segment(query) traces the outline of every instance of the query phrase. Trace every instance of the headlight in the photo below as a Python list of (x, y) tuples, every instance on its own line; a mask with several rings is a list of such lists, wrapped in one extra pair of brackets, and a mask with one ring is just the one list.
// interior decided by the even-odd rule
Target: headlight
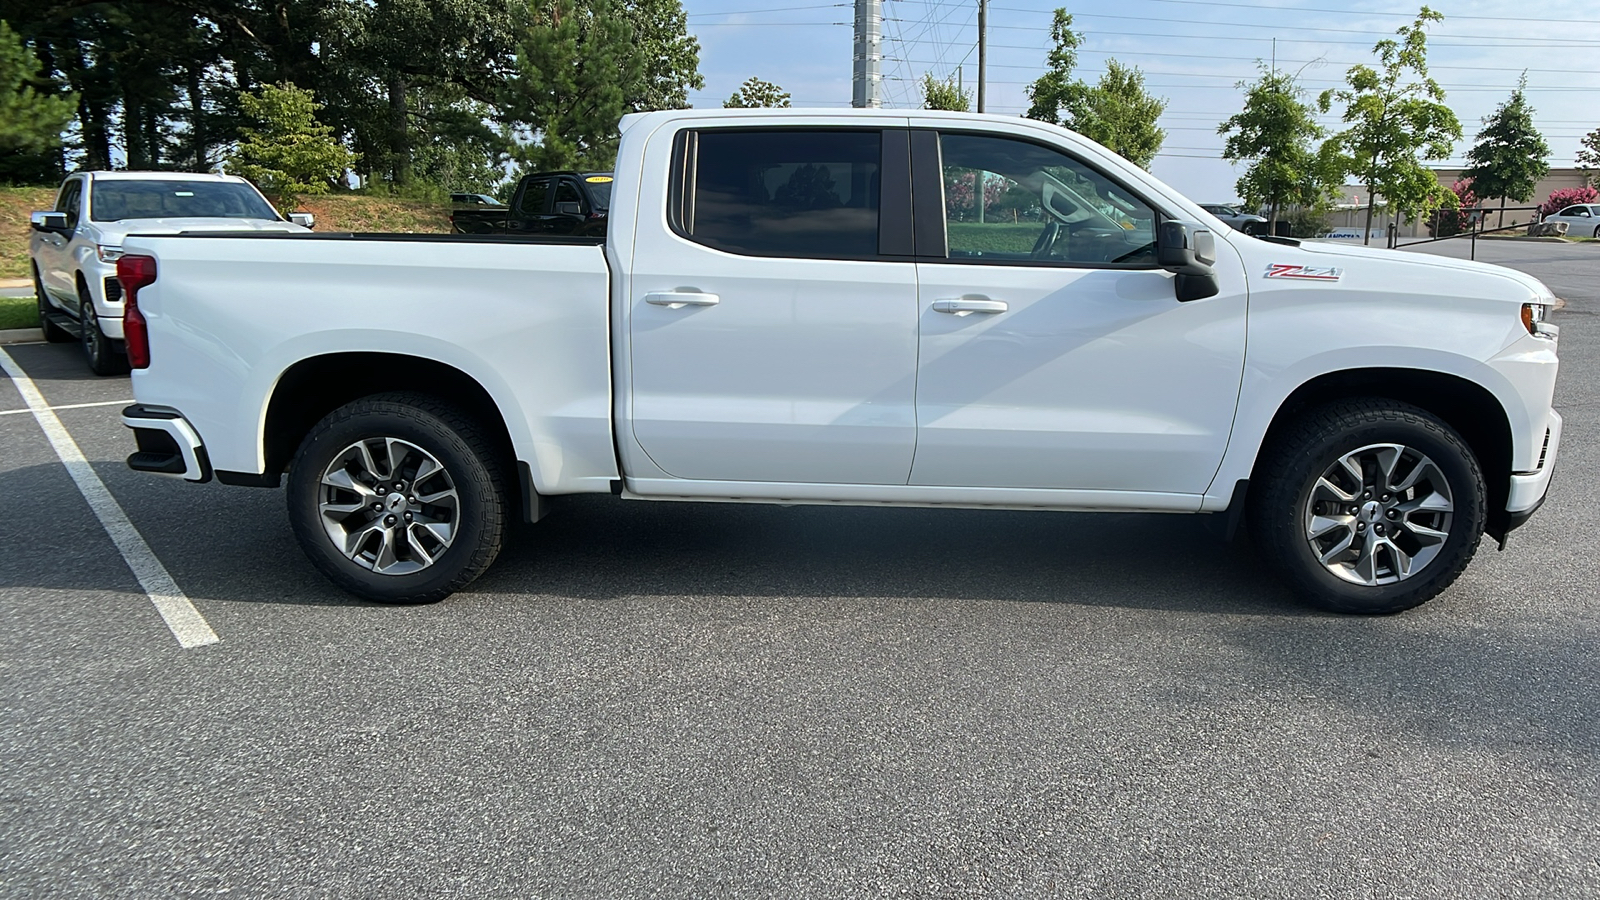
[(123, 256), (124, 252), (122, 247), (109, 245), (97, 245), (97, 253), (98, 259), (102, 262), (111, 263), (115, 262)]
[(1528, 333), (1537, 337), (1548, 338), (1554, 338), (1557, 333), (1555, 326), (1547, 324), (1546, 320), (1550, 312), (1550, 306), (1542, 303), (1524, 303), (1521, 309), (1521, 321)]

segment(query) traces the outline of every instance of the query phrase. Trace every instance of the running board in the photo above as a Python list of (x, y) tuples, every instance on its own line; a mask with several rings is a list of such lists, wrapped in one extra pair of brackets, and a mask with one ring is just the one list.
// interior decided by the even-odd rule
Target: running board
[(80, 321), (66, 313), (54, 309), (46, 311), (45, 316), (52, 324), (66, 331), (79, 340), (83, 338), (83, 330)]

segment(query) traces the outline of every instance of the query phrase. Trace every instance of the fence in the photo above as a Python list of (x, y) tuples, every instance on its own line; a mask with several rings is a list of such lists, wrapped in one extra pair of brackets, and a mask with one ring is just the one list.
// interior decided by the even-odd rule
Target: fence
[[(1470, 259), (1475, 260), (1476, 241), (1479, 236), (1508, 230), (1525, 229), (1530, 224), (1539, 220), (1537, 213), (1540, 207), (1536, 206), (1486, 208), (1479, 206), (1434, 211), (1431, 230), (1434, 237), (1401, 243), (1394, 225), (1388, 227), (1387, 245), (1390, 249), (1464, 238), (1471, 241)], [(1462, 215), (1468, 216), (1468, 229), (1449, 235), (1439, 235), (1445, 224), (1445, 216), (1450, 216), (1457, 228)], [(1531, 212), (1530, 222), (1504, 225), (1505, 213)], [(1486, 227), (1490, 213), (1498, 213), (1496, 228)]]

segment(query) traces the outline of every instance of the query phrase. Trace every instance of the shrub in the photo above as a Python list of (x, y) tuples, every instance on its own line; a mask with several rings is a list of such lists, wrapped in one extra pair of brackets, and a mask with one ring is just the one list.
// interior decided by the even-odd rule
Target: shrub
[(1479, 200), (1475, 193), (1470, 178), (1453, 182), (1451, 189), (1457, 199), (1457, 208), (1453, 209), (1443, 208), (1435, 212), (1429, 223), (1434, 237), (1452, 236), (1469, 230), (1474, 220), (1480, 213), (1474, 208), (1478, 206)]
[(1547, 216), (1555, 214), (1565, 207), (1576, 204), (1594, 203), (1600, 200), (1600, 192), (1593, 187), (1586, 187), (1560, 189), (1552, 192), (1549, 197), (1539, 208), (1540, 216)]

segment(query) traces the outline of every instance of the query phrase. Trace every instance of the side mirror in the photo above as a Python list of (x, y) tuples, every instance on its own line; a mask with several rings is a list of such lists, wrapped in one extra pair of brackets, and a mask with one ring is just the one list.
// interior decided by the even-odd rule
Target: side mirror
[(1177, 221), (1166, 221), (1161, 224), (1157, 245), (1157, 261), (1162, 268), (1175, 274), (1175, 292), (1177, 301), (1184, 302), (1216, 296), (1220, 288), (1213, 266), (1216, 261), (1215, 238), (1210, 229), (1199, 224)]
[(32, 212), (30, 216), (30, 224), (33, 230), (41, 232), (64, 233), (69, 230), (67, 215), (62, 212), (47, 211), (43, 212)]
[(578, 216), (582, 215), (580, 203), (568, 201), (569, 202), (558, 202), (554, 204), (554, 212), (558, 215)]
[(315, 220), (313, 214), (305, 212), (292, 212), (288, 214), (288, 220), (293, 224), (301, 226), (310, 229), (314, 227)]

